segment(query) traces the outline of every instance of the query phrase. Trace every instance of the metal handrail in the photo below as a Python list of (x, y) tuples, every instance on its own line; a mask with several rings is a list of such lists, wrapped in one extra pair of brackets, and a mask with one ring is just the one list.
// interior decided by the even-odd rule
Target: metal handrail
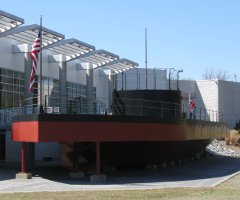
[[(125, 109), (129, 111), (124, 113), (124, 115), (146, 116), (146, 112), (150, 113), (148, 116), (152, 116), (151, 113), (157, 113), (157, 116), (164, 118), (170, 113), (171, 117), (176, 118), (183, 118), (190, 119), (190, 113), (188, 110), (186, 113), (181, 104), (169, 102), (161, 101), (156, 101), (141, 99), (115, 98), (114, 101), (122, 101), (126, 102), (122, 105), (117, 105), (113, 104), (107, 108), (105, 103), (94, 101), (94, 105), (90, 105), (96, 110), (94, 112), (90, 112), (86, 109), (89, 104), (81, 102), (78, 100), (73, 100), (76, 102), (67, 103), (66, 106), (72, 109), (67, 111), (68, 114), (95, 114), (99, 115), (108, 114), (114, 114), (114, 109)], [(39, 105), (33, 104), (29, 105), (23, 105), (19, 107), (4, 109), (0, 109), (0, 128), (6, 128), (11, 126), (12, 117), (16, 115), (25, 115), (30, 114), (39, 113)], [(223, 122), (223, 113), (212, 110), (210, 110), (199, 108), (195, 108), (195, 116), (192, 120), (198, 120), (219, 122)], [(59, 104), (56, 105), (44, 106), (44, 112), (49, 114), (52, 113), (57, 113), (61, 114), (61, 108)], [(26, 99), (27, 102), (30, 99)]]
[[(189, 110), (185, 111), (184, 106), (184, 104), (176, 103), (172, 102), (160, 101), (153, 100), (122, 98), (115, 98), (114, 101), (116, 104), (111, 105), (113, 112), (115, 108), (116, 109), (120, 110), (118, 114), (127, 115), (136, 115), (140, 116), (147, 115), (152, 112), (156, 114), (158, 112), (160, 117), (162, 117), (163, 118), (167, 116), (162, 113), (166, 112), (172, 112), (170, 117), (175, 118), (182, 118), (191, 119), (190, 116), (190, 112)], [(193, 114), (192, 119), (198, 120), (209, 121), (219, 122), (223, 122), (223, 113), (213, 110), (205, 109), (197, 107), (194, 111), (194, 116)], [(147, 108), (147, 114), (142, 111)]]

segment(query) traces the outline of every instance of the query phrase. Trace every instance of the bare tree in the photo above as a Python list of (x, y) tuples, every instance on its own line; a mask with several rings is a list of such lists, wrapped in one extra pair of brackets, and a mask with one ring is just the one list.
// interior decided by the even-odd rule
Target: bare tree
[(214, 78), (214, 73), (213, 68), (209, 69), (210, 68), (206, 69), (202, 76), (203, 76), (203, 79), (209, 80), (210, 79), (214, 79), (215, 77)]
[(234, 76), (233, 80), (236, 82), (239, 82), (239, 79), (236, 73), (234, 73), (234, 75), (232, 76)]
[(203, 79), (209, 80), (210, 79), (226, 80), (230, 80), (231, 78), (231, 77), (227, 71), (225, 70), (215, 70), (212, 68), (210, 69), (206, 69), (204, 73), (203, 74)]

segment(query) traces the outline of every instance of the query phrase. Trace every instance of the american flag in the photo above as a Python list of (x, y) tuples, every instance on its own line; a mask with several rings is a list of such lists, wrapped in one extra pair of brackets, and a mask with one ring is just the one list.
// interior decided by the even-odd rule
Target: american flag
[(35, 40), (33, 44), (32, 49), (30, 52), (30, 56), (32, 60), (32, 69), (30, 77), (30, 83), (29, 92), (32, 93), (33, 91), (34, 84), (36, 72), (37, 69), (38, 57), (41, 50), (41, 30), (40, 28), (38, 36)]

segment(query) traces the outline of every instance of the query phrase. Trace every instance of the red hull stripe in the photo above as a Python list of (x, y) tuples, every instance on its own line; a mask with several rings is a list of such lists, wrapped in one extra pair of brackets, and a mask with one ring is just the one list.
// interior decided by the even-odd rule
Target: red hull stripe
[(139, 123), (132, 123), (104, 122), (61, 122), (31, 121), (29, 122), (12, 122), (12, 138), (14, 141), (37, 142), (45, 142), (49, 141), (56, 142), (83, 141), (81, 142), (92, 141), (101, 141), (103, 142), (114, 141), (180, 141), (186, 139), (184, 132), (184, 124), (173, 124)]

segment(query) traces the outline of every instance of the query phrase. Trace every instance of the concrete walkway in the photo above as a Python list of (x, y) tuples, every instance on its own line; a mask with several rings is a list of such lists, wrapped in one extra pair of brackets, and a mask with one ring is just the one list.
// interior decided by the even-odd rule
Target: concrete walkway
[(129, 171), (118, 170), (114, 173), (104, 172), (108, 177), (106, 183), (100, 184), (94, 184), (90, 182), (88, 177), (81, 179), (74, 179), (70, 178), (67, 170), (59, 166), (53, 165), (49, 163), (38, 165), (33, 172), (33, 178), (25, 180), (15, 179), (15, 175), (21, 167), (11, 166), (4, 164), (0, 164), (0, 193), (15, 192), (30, 192), (53, 191), (75, 191), (98, 190), (120, 190), (143, 189), (170, 188), (189, 187), (208, 187), (215, 186), (225, 180), (232, 176), (240, 171), (240, 158), (220, 157), (210, 157), (182, 164), (181, 166), (176, 166), (164, 169), (150, 170), (127, 170)]

